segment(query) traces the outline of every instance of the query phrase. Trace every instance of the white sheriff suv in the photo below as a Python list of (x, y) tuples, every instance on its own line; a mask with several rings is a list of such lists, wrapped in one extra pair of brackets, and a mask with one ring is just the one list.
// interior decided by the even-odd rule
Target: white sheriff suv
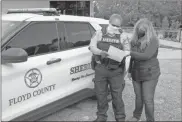
[(101, 29), (101, 26), (108, 24), (108, 20), (88, 17), (82, 17), (67, 15), (58, 15), (56, 9), (50, 8), (45, 8), (41, 9), (10, 9), (7, 14), (2, 15), (2, 36), (1, 40), (2, 66), (2, 121), (33, 121), (41, 118), (49, 114), (83, 99), (94, 95), (93, 84), (92, 80), (94, 77), (94, 72), (91, 68), (91, 53), (88, 48), (92, 36), (97, 29)]

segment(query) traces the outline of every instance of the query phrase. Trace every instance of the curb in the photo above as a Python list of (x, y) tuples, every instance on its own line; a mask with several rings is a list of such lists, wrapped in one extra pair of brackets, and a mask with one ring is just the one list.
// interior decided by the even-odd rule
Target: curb
[(169, 46), (161, 44), (160, 45), (159, 47), (161, 48), (172, 49), (178, 50), (182, 50), (182, 48), (179, 47)]

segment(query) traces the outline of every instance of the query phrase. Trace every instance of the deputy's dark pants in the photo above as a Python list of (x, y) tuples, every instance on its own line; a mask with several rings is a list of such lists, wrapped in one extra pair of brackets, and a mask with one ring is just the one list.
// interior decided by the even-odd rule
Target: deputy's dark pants
[(95, 88), (97, 99), (98, 104), (97, 109), (98, 107), (97, 116), (99, 118), (101, 118), (105, 120), (107, 119), (108, 101), (107, 102), (108, 88), (108, 84), (110, 87), (112, 98), (112, 103), (115, 116), (116, 119), (119, 120), (125, 119), (125, 112), (124, 103), (122, 99), (122, 92), (124, 88), (125, 84), (124, 78), (124, 74), (121, 68), (119, 68), (115, 70), (108, 70), (105, 66), (101, 64), (97, 64), (97, 65), (95, 68)]
[(133, 85), (135, 94), (136, 95), (135, 104), (135, 109), (133, 113), (133, 116), (137, 118), (138, 119), (140, 119), (142, 112), (144, 104), (145, 106), (145, 110), (146, 120), (149, 121), (154, 121), (154, 95), (156, 86), (158, 82), (158, 79), (154, 80), (146, 81), (133, 81)]

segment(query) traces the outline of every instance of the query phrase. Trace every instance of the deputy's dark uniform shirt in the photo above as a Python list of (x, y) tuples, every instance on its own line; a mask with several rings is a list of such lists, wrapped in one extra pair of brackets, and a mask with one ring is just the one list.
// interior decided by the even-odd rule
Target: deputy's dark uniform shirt
[[(102, 50), (98, 48), (98, 42), (102, 41), (103, 35), (104, 35), (102, 31), (103, 29), (101, 30), (97, 30), (95, 34), (93, 36), (90, 43), (89, 48), (91, 52), (95, 55), (100, 55), (100, 54)], [(130, 50), (130, 46), (127, 40), (128, 39), (127, 36), (126, 32), (125, 34), (123, 34), (124, 32), (122, 34), (118, 31), (119, 36), (120, 34), (120, 39), (119, 39), (120, 41), (123, 45), (123, 49), (126, 50)], [(128, 68), (125, 68), (125, 72), (126, 74), (126, 69)], [(103, 40), (103, 42), (108, 40), (106, 39), (107, 40)], [(113, 41), (115, 40), (112, 41), (117, 43), (117, 41)], [(96, 64), (94, 63), (92, 66), (93, 66)], [(105, 32), (107, 30), (106, 28)], [(92, 58), (94, 58), (93, 55)], [(94, 69), (94, 67), (91, 68)], [(126, 61), (125, 63), (127, 63)]]
[[(97, 48), (103, 51), (109, 52), (108, 51), (109, 47), (112, 46), (113, 46), (121, 50), (125, 49), (124, 48), (122, 42), (121, 44), (120, 36), (121, 34), (120, 33), (118, 34), (113, 35), (113, 36), (108, 33), (107, 32), (106, 28), (103, 28), (102, 31), (102, 35), (103, 33), (101, 41), (100, 40), (97, 44)], [(122, 66), (120, 65), (124, 66), (124, 59), (122, 63), (108, 58), (101, 59), (101, 56), (100, 55), (96, 55), (96, 60), (98, 60), (107, 67), (111, 69), (116, 69), (120, 67)]]
[[(97, 30), (95, 34), (93, 36), (90, 43), (89, 47), (92, 53), (96, 55), (100, 55), (100, 54), (102, 50), (101, 50), (97, 47), (97, 43), (102, 40), (102, 38), (103, 34), (101, 30)], [(120, 37), (120, 42), (123, 44), (124, 50), (130, 50), (130, 48), (129, 43), (125, 40), (127, 40), (127, 34), (123, 34), (123, 32)], [(119, 30), (118, 33), (119, 34), (120, 34)]]

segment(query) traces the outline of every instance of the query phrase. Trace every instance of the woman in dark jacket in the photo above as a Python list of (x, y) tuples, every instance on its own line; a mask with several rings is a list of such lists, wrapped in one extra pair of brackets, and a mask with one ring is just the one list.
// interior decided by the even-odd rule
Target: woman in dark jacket
[(132, 121), (139, 121), (140, 118), (142, 113), (143, 107), (145, 104), (145, 113), (147, 121), (154, 121), (154, 96), (156, 85), (157, 85), (160, 74), (160, 69), (159, 62), (157, 58), (159, 45), (159, 40), (158, 40), (152, 24), (150, 21), (144, 18), (145, 19), (140, 19), (136, 24), (134, 28), (134, 31), (133, 36), (131, 40), (131, 52), (128, 52), (131, 57), (128, 76), (131, 80), (132, 79), (134, 90), (136, 96), (135, 103), (135, 109), (133, 113), (133, 117), (129, 120)]

